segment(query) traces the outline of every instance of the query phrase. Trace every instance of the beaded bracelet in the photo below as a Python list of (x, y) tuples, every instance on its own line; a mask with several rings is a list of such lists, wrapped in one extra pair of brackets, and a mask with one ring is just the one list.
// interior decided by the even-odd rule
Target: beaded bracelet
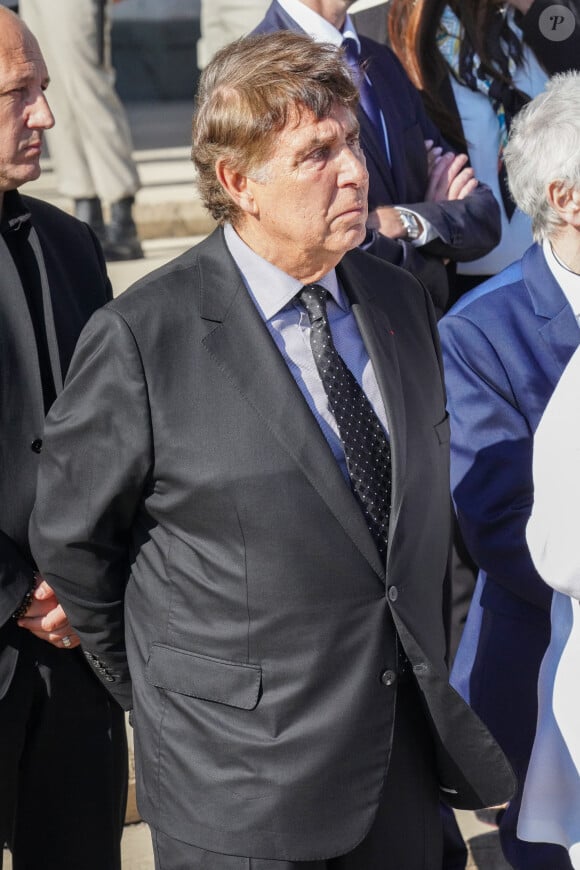
[(11, 617), (15, 620), (22, 618), (27, 612), (31, 605), (35, 588), (36, 588), (36, 581), (33, 580), (20, 605), (14, 612)]

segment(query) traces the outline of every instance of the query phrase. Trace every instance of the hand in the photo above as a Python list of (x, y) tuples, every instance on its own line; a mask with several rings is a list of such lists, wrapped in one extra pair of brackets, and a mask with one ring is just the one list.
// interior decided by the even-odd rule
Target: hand
[(427, 156), (428, 168), (428, 172), (429, 176), (430, 176), (436, 161), (442, 155), (443, 151), (442, 146), (435, 146), (433, 140), (424, 140), (425, 147)]
[(507, 4), (512, 6), (523, 14), (526, 14), (532, 6), (533, 0), (507, 0)]
[(467, 154), (455, 154), (451, 152), (446, 152), (432, 160), (429, 182), (425, 198), (429, 202), (438, 202), (463, 199), (476, 189), (478, 182), (474, 175), (473, 167), (467, 166), (468, 158)]
[(395, 208), (388, 206), (382, 206), (369, 213), (366, 226), (373, 230), (377, 230), (383, 235), (392, 239), (405, 238), (406, 232), (399, 213)]
[[(59, 603), (54, 592), (47, 582), (39, 577), (39, 582), (33, 593), (33, 598), (25, 616), (18, 620), (18, 626), (26, 629), (40, 639), (48, 642), (60, 648), (72, 649), (80, 645), (80, 640), (73, 630), (63, 609)], [(63, 644), (63, 637), (68, 637), (70, 641), (68, 645)]]

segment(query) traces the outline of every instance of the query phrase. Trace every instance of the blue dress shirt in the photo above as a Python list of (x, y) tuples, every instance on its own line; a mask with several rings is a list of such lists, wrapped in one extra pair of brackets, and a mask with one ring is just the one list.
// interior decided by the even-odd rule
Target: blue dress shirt
[[(230, 224), (224, 227), (226, 244), (238, 267), (248, 291), (297, 384), (316, 419), (346, 479), (349, 480), (344, 453), (336, 422), (330, 407), (315, 363), (310, 344), (310, 323), (305, 309), (295, 298), (303, 285), (257, 254), (242, 241)], [(330, 295), (327, 304), (328, 319), (336, 349), (366, 394), (386, 433), (387, 430), (386, 414), (373, 368), (347, 298), (339, 286), (334, 268), (316, 283), (327, 289)]]

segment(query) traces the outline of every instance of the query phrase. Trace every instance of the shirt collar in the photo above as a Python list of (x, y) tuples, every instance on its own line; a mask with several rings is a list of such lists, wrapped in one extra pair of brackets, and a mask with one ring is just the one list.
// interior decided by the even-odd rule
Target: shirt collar
[[(290, 303), (303, 286), (300, 281), (287, 274), (252, 250), (239, 236), (230, 224), (225, 224), (224, 229), (224, 236), (226, 244), (243, 277), (246, 286), (264, 320), (269, 321)], [(339, 286), (335, 270), (333, 269), (316, 282), (327, 290), (340, 307), (347, 311), (348, 304)]]
[(325, 19), (298, 0), (278, 0), (279, 4), (290, 17), (308, 34), (317, 42), (327, 42), (340, 47), (344, 38), (354, 39), (360, 51), (360, 42), (353, 23), (348, 13), (341, 32)]
[(576, 318), (580, 318), (580, 275), (573, 272), (565, 267), (555, 254), (549, 241), (545, 239), (542, 246), (547, 265), (571, 306)]

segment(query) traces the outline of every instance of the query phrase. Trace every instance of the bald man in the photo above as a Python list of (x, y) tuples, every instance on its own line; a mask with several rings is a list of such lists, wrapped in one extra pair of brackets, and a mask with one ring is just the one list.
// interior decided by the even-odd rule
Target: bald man
[(18, 188), (39, 176), (43, 133), (55, 123), (45, 95), (49, 76), (36, 39), (17, 17), (2, 5), (0, 9), (0, 825), (0, 847), (6, 843), (13, 852), (13, 867), (25, 870), (118, 870), (126, 791), (126, 743), (122, 711), (90, 671), (71, 626), (51, 587), (38, 574), (28, 546), (28, 522), (34, 499), (38, 463), (42, 448), (44, 416), (60, 391), (78, 335), (89, 316), (112, 296), (100, 247), (88, 226), (44, 203), (19, 194)]

